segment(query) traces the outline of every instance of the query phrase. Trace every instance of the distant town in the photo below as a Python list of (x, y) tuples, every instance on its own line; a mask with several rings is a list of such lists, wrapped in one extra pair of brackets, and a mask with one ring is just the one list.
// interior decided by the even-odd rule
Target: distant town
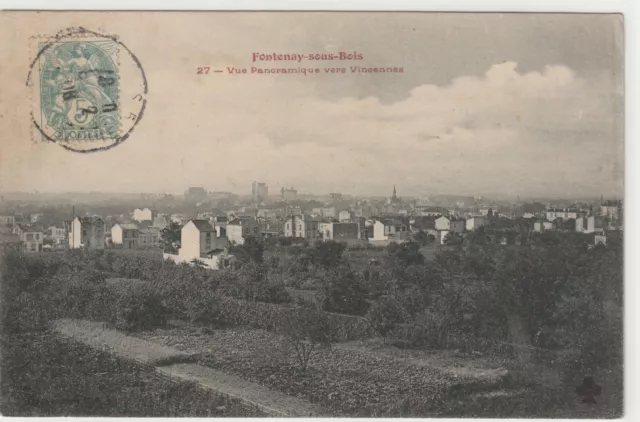
[[(0, 249), (13, 248), (30, 254), (69, 249), (163, 249), (164, 257), (179, 263), (199, 261), (209, 268), (216, 269), (233, 261), (229, 246), (243, 244), (248, 237), (263, 238), (292, 238), (343, 242), (350, 246), (384, 246), (416, 240), (424, 244), (446, 245), (461, 242), (467, 235), (490, 223), (492, 242), (504, 245), (527, 245), (532, 232), (575, 232), (594, 235), (589, 244), (606, 243), (607, 232), (623, 230), (623, 200), (602, 197), (598, 200), (581, 202), (568, 200), (543, 203), (535, 201), (498, 201), (483, 197), (439, 196), (418, 198), (401, 196), (396, 186), (390, 186), (388, 197), (355, 197), (340, 193), (331, 193), (324, 196), (302, 195), (293, 187), (281, 187), (275, 195), (271, 194), (266, 183), (252, 182), (249, 195), (240, 196), (229, 192), (211, 192), (200, 186), (188, 187), (183, 195), (153, 194), (127, 195), (106, 200), (95, 194), (82, 203), (60, 195), (35, 195), (39, 200), (28, 199), (30, 195), (3, 196), (0, 205)], [(175, 242), (171, 242), (167, 233), (170, 229), (179, 233)], [(65, 204), (64, 199), (77, 205)]]

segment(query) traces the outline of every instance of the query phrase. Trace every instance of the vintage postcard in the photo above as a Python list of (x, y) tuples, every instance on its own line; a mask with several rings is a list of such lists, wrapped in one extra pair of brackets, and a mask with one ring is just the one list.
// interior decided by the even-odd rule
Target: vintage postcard
[(11, 416), (617, 418), (623, 415), (624, 61), (624, 17), (615, 14), (363, 12), (0, 11), (0, 140), (1, 414)]

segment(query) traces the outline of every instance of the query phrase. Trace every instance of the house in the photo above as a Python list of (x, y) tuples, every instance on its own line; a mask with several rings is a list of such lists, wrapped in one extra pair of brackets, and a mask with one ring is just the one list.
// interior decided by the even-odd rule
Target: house
[(103, 249), (105, 245), (105, 225), (102, 219), (96, 215), (92, 217), (76, 217), (71, 223), (71, 230), (68, 236), (69, 242), (69, 247), (72, 249), (78, 248)]
[(539, 220), (535, 222), (534, 223), (534, 231), (538, 232), (542, 232), (552, 230), (556, 229), (555, 228), (555, 226), (553, 222), (545, 220)]
[(30, 226), (22, 224), (15, 224), (13, 233), (18, 236), (22, 244), (22, 252), (41, 252), (43, 246), (44, 236), (42, 228), (35, 226)]
[(111, 229), (111, 242), (115, 245), (122, 245), (122, 249), (134, 249), (138, 247), (139, 233), (139, 228), (134, 224), (120, 223), (116, 223)]
[(405, 232), (408, 232), (406, 225), (400, 221), (392, 219), (385, 219), (383, 220), (376, 220), (373, 226), (373, 235), (369, 240), (378, 241), (389, 240), (397, 234)]
[(153, 227), (148, 227), (144, 228), (139, 228), (138, 233), (138, 247), (145, 248), (156, 248), (160, 246), (161, 232), (159, 228)]
[(598, 221), (595, 216), (589, 216), (581, 218), (575, 220), (575, 230), (578, 232), (587, 233), (591, 233), (595, 232), (599, 225), (600, 230), (602, 227), (602, 223), (599, 218)]
[(314, 239), (316, 239), (321, 237), (319, 229), (319, 221), (308, 215), (291, 215), (284, 221), (284, 236), (287, 237)]
[(16, 220), (14, 215), (0, 215), (0, 225), (11, 225), (15, 224)]
[(465, 229), (466, 222), (464, 219), (452, 218), (451, 218), (449, 223), (450, 231), (454, 233), (463, 233)]
[(351, 211), (347, 210), (343, 210), (338, 213), (338, 217), (337, 217), (340, 222), (345, 222), (349, 221), (353, 218), (353, 214)]
[(229, 256), (226, 252), (228, 245), (228, 241), (226, 237), (218, 237), (214, 228), (207, 220), (195, 220), (191, 219), (181, 228), (181, 247), (177, 255), (164, 253), (163, 258), (172, 260), (177, 263), (191, 263), (195, 260), (203, 262), (206, 267), (211, 269), (215, 269), (219, 268), (219, 262)]
[(22, 251), (22, 241), (19, 235), (14, 234), (10, 234), (0, 233), (0, 253), (6, 252), (10, 250), (18, 251)]
[(582, 218), (586, 216), (587, 212), (582, 210), (566, 208), (562, 209), (556, 208), (547, 209), (545, 214), (548, 221), (552, 221), (558, 218), (565, 220)]
[(322, 216), (326, 218), (336, 218), (337, 216), (337, 211), (335, 206), (330, 206), (328, 207), (323, 207), (322, 212)]
[(149, 208), (145, 208), (141, 209), (136, 208), (133, 212), (132, 215), (133, 220), (138, 221), (136, 222), (147, 221), (153, 221), (153, 212)]
[(448, 231), (452, 228), (450, 226), (451, 220), (447, 217), (443, 216), (439, 216), (435, 221), (435, 229), (438, 230), (444, 230)]
[(356, 222), (329, 222), (327, 223), (320, 223), (322, 236), (323, 240), (348, 241), (346, 242), (360, 240), (361, 236), (360, 231), (360, 224)]
[(604, 231), (602, 231), (600, 232), (595, 234), (594, 239), (594, 245), (596, 245), (600, 244), (604, 246), (606, 246), (607, 237)]
[(240, 245), (244, 244), (246, 237), (250, 236), (261, 237), (262, 233), (260, 225), (255, 219), (249, 218), (237, 218), (228, 222), (226, 226), (226, 236), (229, 242)]
[(435, 230), (435, 223), (436, 217), (432, 216), (420, 216), (410, 219), (410, 230), (414, 232), (421, 231), (431, 230)]
[(259, 209), (257, 212), (257, 218), (265, 220), (273, 220), (277, 219), (278, 215), (277, 211), (272, 209)]
[(470, 216), (470, 217), (466, 219), (466, 222), (465, 227), (467, 231), (474, 231), (480, 227), (484, 226), (486, 223), (486, 218), (483, 216)]
[(51, 240), (54, 245), (64, 245), (66, 240), (67, 230), (64, 226), (64, 224), (56, 224), (58, 225), (53, 225), (48, 228), (45, 233), (45, 237)]
[(43, 214), (41, 213), (32, 213), (30, 214), (29, 215), (29, 222), (31, 223), (35, 223), (41, 220), (43, 216)]
[(621, 200), (608, 200), (601, 203), (600, 211), (600, 215), (608, 218), (615, 221), (621, 221), (623, 218), (623, 205)]

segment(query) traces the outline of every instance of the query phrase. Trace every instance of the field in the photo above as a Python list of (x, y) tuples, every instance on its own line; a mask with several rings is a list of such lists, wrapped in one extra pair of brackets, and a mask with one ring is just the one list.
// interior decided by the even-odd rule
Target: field
[(187, 383), (175, 383), (157, 377), (152, 371), (73, 342), (60, 339), (51, 334), (27, 334), (0, 338), (2, 342), (1, 380), (2, 401), (0, 409), (4, 416), (51, 416), (172, 417), (179, 416), (188, 417), (253, 416), (233, 403), (205, 392)]

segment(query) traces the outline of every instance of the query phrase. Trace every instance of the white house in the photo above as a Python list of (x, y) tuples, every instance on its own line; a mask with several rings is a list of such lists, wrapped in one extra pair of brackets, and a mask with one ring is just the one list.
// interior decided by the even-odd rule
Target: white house
[(245, 238), (248, 236), (260, 237), (262, 233), (259, 223), (255, 219), (247, 218), (243, 218), (241, 219), (237, 218), (228, 222), (226, 226), (226, 236), (229, 242), (241, 245), (244, 244)]
[(553, 230), (554, 227), (553, 222), (544, 220), (540, 221), (536, 221), (534, 224), (534, 231), (539, 232), (547, 231), (549, 230)]
[(54, 245), (61, 245), (65, 243), (66, 235), (66, 230), (63, 225), (51, 225), (47, 230), (46, 235), (52, 240)]
[(447, 231), (451, 229), (450, 225), (452, 221), (448, 218), (444, 216), (441, 216), (435, 220), (435, 229), (438, 230), (447, 230)]
[(374, 241), (380, 241), (389, 240), (397, 234), (407, 231), (407, 227), (400, 222), (392, 220), (376, 220), (373, 226), (373, 237), (369, 240)]
[(190, 220), (181, 228), (181, 246), (178, 255), (164, 253), (163, 258), (172, 260), (177, 263), (190, 263), (196, 260), (203, 262), (206, 267), (212, 269), (218, 269), (221, 262), (232, 257), (225, 252), (228, 245), (228, 241), (226, 237), (218, 237), (214, 228), (207, 220)]
[(19, 237), (22, 242), (22, 252), (41, 252), (43, 247), (44, 234), (41, 228), (19, 224), (14, 226), (13, 233), (19, 236)]
[(284, 221), (284, 236), (287, 237), (316, 239), (321, 237), (319, 229), (319, 221), (307, 215), (291, 215)]
[(116, 245), (121, 245), (125, 249), (134, 249), (138, 247), (139, 228), (135, 224), (117, 223), (111, 229), (111, 242)]
[(587, 213), (584, 211), (573, 209), (561, 209), (551, 208), (546, 210), (546, 219), (550, 221), (560, 218), (563, 220), (576, 219), (585, 217)]
[(71, 231), (69, 234), (69, 247), (72, 249), (78, 248), (103, 249), (105, 245), (105, 226), (103, 220), (97, 216), (91, 217), (76, 217), (71, 224)]
[(485, 217), (483, 216), (470, 216), (470, 217), (466, 219), (466, 230), (469, 231), (473, 231), (485, 225)]

